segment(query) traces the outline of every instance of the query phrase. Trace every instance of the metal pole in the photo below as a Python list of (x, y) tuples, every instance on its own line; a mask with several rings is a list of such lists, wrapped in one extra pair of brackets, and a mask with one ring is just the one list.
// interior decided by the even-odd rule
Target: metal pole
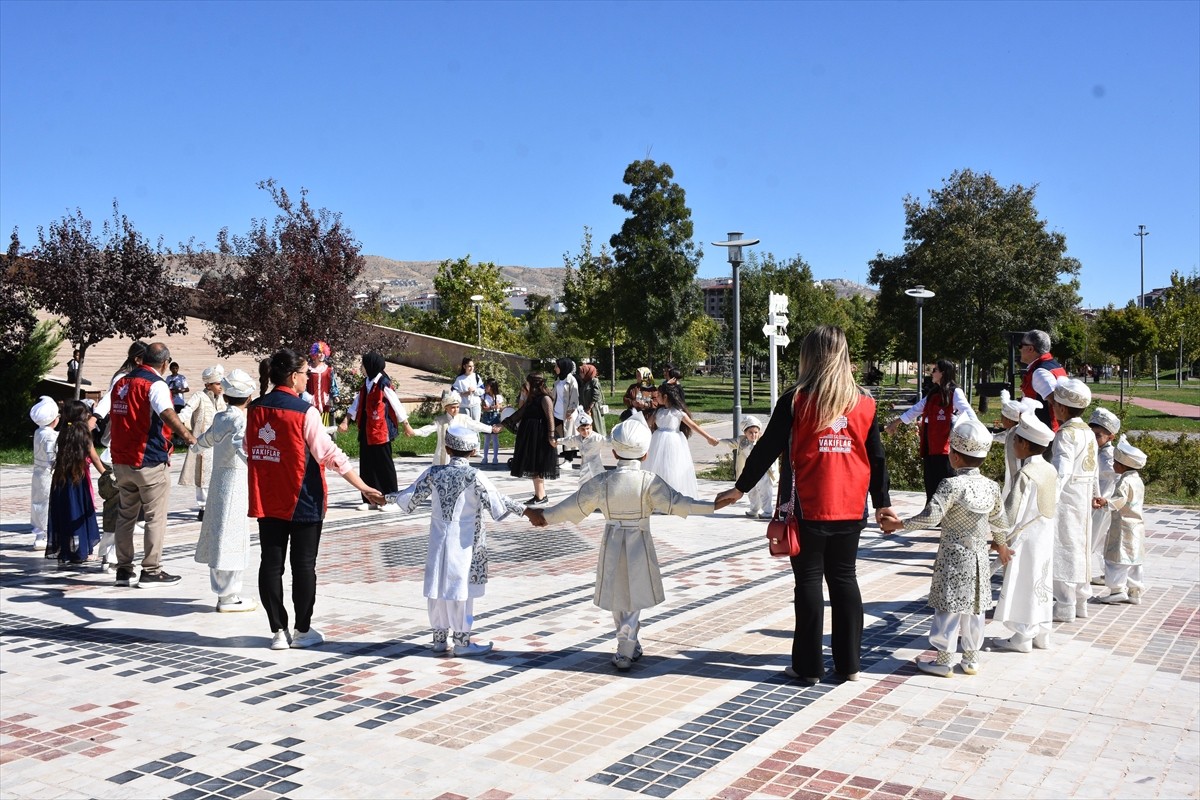
[[(741, 407), (741, 361), (740, 338), (740, 294), (739, 269), (741, 261), (731, 259), (732, 269), (733, 315), (733, 391), (734, 395), (733, 414), (733, 425), (732, 429), (735, 435), (740, 431)], [(741, 233), (729, 233), (730, 241), (741, 237)]]
[(778, 375), (777, 352), (776, 337), (773, 333), (769, 338), (770, 357), (769, 362), (770, 382), (770, 390), (769, 394), (770, 406), (771, 411), (773, 412), (778, 398)]
[(477, 322), (477, 347), (482, 350), (481, 316), (481, 305), (476, 302), (475, 307)]
[(1139, 237), (1140, 261), (1140, 282), (1139, 307), (1144, 309), (1145, 294), (1144, 289), (1144, 237), (1150, 234), (1145, 229), (1146, 225), (1138, 225), (1139, 232), (1134, 235)]
[(923, 367), (924, 363), (923, 358), (923, 300), (918, 299), (918, 315), (919, 319), (918, 334), (918, 370), (917, 375), (918, 395), (923, 394)]

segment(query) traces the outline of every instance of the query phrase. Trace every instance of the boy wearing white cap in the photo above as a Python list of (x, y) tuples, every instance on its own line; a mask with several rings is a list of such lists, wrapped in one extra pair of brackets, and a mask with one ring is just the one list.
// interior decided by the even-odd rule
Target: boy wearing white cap
[(1088, 562), (1091, 543), (1092, 499), (1097, 495), (1098, 451), (1096, 437), (1081, 417), (1091, 401), (1091, 391), (1083, 381), (1072, 378), (1060, 378), (1049, 398), (1054, 416), (1060, 424), (1052, 445), (1051, 463), (1057, 474), (1057, 502), (1055, 532), (1055, 551), (1053, 572), (1055, 601), (1054, 618), (1055, 622), (1069, 622), (1088, 616), (1087, 602), (1091, 592), (1089, 585)]
[(476, 644), (471, 642), (474, 599), (483, 596), (488, 579), (488, 549), (482, 514), (485, 508), (497, 522), (512, 514), (532, 516), (532, 512), (523, 504), (499, 492), (486, 476), (467, 462), (479, 450), (478, 423), (464, 415), (456, 418), (443, 435), (448, 463), (429, 466), (407, 489), (387, 495), (389, 501), (396, 504), (402, 513), (409, 513), (428, 500), (432, 508), (424, 580), (424, 588), (435, 653), (446, 653), (451, 646), (448, 640), (452, 635), (453, 653), (456, 657), (480, 656), (492, 650), (492, 643)]
[(581, 463), (579, 469), (579, 482), (581, 486), (593, 477), (604, 473), (603, 456), (609, 445), (609, 438), (594, 431), (592, 416), (579, 411), (575, 417), (576, 431), (574, 435), (558, 440), (559, 449), (564, 452), (577, 451), (581, 454)]
[(453, 390), (445, 390), (439, 400), (444, 413), (435, 416), (432, 423), (415, 430), (411, 435), (420, 436), (427, 436), (436, 432), (437, 440), (432, 456), (433, 465), (445, 466), (450, 463), (451, 459), (446, 448), (446, 432), (453, 425), (460, 425), (478, 433), (499, 433), (502, 426), (482, 424), (468, 416), (460, 415), (461, 396)]
[[(202, 374), (203, 391), (192, 395), (179, 413), (180, 421), (197, 437), (209, 429), (217, 415), (225, 410), (226, 406), (223, 390), (224, 369), (219, 364), (204, 370)], [(212, 464), (205, 451), (192, 448), (186, 452), (178, 483), (182, 486), (195, 486), (195, 495), (199, 519), (203, 522), (208, 488), (211, 478)]]
[(596, 510), (608, 520), (600, 546), (594, 604), (612, 612), (617, 640), (617, 652), (610, 661), (619, 672), (628, 671), (643, 653), (639, 641), (640, 611), (661, 603), (665, 596), (649, 521), (652, 513), (669, 514), (686, 518), (690, 514), (708, 514), (714, 510), (714, 503), (687, 497), (676, 491), (660, 477), (640, 468), (649, 448), (652, 434), (647, 426), (634, 417), (613, 427), (610, 436), (614, 454), (618, 460), (617, 468), (591, 479), (572, 495), (547, 510), (531, 509), (528, 515), (536, 526), (569, 522), (577, 524)]
[[(718, 444), (733, 451), (735, 481), (741, 476), (747, 460), (762, 432), (762, 423), (755, 416), (747, 415), (741, 421), (741, 437), (720, 439)], [(745, 516), (766, 519), (771, 517), (779, 475), (778, 462), (774, 462), (759, 481), (746, 495), (750, 507)]]
[(1041, 455), (1054, 439), (1054, 432), (1030, 411), (1021, 415), (1017, 426), (1011, 429), (1015, 454), (1023, 463), (1004, 502), (1006, 516), (1013, 526), (1007, 538), (1010, 558), (1006, 566), (1003, 584), (993, 617), (1012, 632), (1010, 639), (992, 639), (992, 649), (1026, 653), (1034, 647), (1045, 649), (1049, 647), (1053, 613), (1052, 575), (1057, 476), (1052, 466)]
[(925, 673), (946, 677), (953, 675), (953, 662), (960, 635), (963, 647), (961, 668), (968, 676), (979, 672), (979, 651), (984, 641), (985, 611), (993, 605), (990, 585), (989, 540), (994, 543), (1003, 564), (1009, 561), (1006, 536), (1009, 526), (1001, 500), (999, 486), (978, 471), (992, 444), (991, 434), (981, 423), (964, 417), (951, 428), (949, 458), (956, 475), (942, 480), (923, 511), (905, 520), (881, 523), (885, 532), (928, 529), (941, 525), (941, 534), (928, 601), (935, 611), (930, 633), (930, 643), (937, 651), (936, 661), (917, 661), (918, 668)]
[(40, 549), (46, 546), (49, 500), (53, 467), (58, 434), (56, 428), (59, 418), (58, 404), (49, 396), (42, 396), (30, 411), (30, 418), (38, 428), (33, 437), (33, 465), (31, 489), (31, 523), (34, 536), (33, 549)]
[(1097, 497), (1094, 502), (1095, 507), (1110, 509), (1111, 516), (1105, 551), (1105, 580), (1110, 593), (1099, 601), (1107, 604), (1122, 603), (1140, 604), (1145, 588), (1143, 573), (1145, 529), (1143, 515), (1144, 484), (1138, 471), (1146, 465), (1147, 456), (1143, 451), (1129, 443), (1123, 434), (1114, 452), (1114, 469), (1117, 475), (1117, 481), (1110, 498)]
[(1001, 497), (1006, 498), (1011, 490), (1013, 480), (1024, 464), (1015, 454), (1013, 448), (1016, 427), (1022, 414), (1026, 412), (1035, 412), (1043, 406), (1040, 401), (1030, 398), (1023, 398), (1014, 401), (1007, 390), (1002, 390), (1000, 395), (1001, 405), (1001, 425), (1004, 431), (994, 437), (994, 441), (1003, 441), (1005, 449), (1005, 474)]
[(215, 415), (211, 425), (200, 432), (188, 455), (200, 454), (211, 448), (212, 453), (204, 459), (210, 463), (211, 482), (208, 512), (203, 518), (194, 560), (210, 567), (210, 586), (217, 598), (216, 611), (223, 613), (254, 611), (258, 606), (254, 599), (241, 597), (244, 571), (249, 567), (250, 538), (247, 524), (249, 503), (247, 464), (247, 454), (243, 447), (247, 423), (247, 405), (257, 386), (256, 381), (242, 369), (234, 369), (220, 380), (226, 407)]
[[(1114, 470), (1114, 450), (1113, 441), (1120, 430), (1121, 424), (1119, 418), (1109, 410), (1098, 406), (1093, 412), (1089, 421), (1089, 426), (1096, 438), (1098, 449), (1098, 475), (1097, 496), (1107, 499), (1111, 496), (1116, 483), (1116, 474)], [(1104, 554), (1111, 513), (1107, 508), (1093, 508), (1092, 515), (1091, 548), (1089, 556), (1089, 574), (1093, 576), (1090, 585), (1099, 586), (1104, 585)], [(1095, 569), (1098, 560), (1100, 569)]]

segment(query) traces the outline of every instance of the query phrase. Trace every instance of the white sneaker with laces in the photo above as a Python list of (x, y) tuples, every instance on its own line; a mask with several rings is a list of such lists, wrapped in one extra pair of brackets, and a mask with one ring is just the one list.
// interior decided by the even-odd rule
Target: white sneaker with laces
[(257, 601), (251, 599), (241, 598), (239, 595), (231, 598), (219, 600), (216, 607), (217, 611), (223, 613), (246, 612), (255, 611), (258, 607)]
[(291, 641), (290, 647), (294, 649), (300, 649), (315, 646), (324, 643), (324, 636), (316, 628), (311, 628), (306, 632), (295, 631)]
[(290, 638), (287, 630), (279, 630), (274, 633), (270, 646), (271, 650), (284, 650), (289, 649), (290, 643)]

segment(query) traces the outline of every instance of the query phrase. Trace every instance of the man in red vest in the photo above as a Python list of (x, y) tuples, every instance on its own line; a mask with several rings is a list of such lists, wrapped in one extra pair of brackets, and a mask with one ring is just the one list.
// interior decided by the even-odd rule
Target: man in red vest
[(172, 450), (172, 432), (191, 446), (197, 440), (182, 423), (174, 410), (171, 393), (162, 375), (171, 359), (167, 345), (157, 341), (147, 348), (141, 364), (117, 381), (111, 391), (111, 453), (115, 480), (119, 493), (119, 509), (115, 536), (117, 552), (116, 586), (130, 586), (133, 576), (133, 529), (140, 515), (145, 518), (144, 553), (139, 584), (176, 582), (180, 577), (160, 570), (170, 494), (169, 460)]
[(1023, 375), (1021, 388), (1023, 396), (1043, 401), (1042, 406), (1035, 411), (1036, 417), (1053, 430), (1057, 430), (1058, 424), (1050, 410), (1049, 398), (1058, 382), (1059, 378), (1067, 377), (1067, 372), (1054, 358), (1050, 352), (1051, 340), (1048, 333), (1036, 329), (1025, 332), (1020, 343), (1020, 361), (1028, 366)]

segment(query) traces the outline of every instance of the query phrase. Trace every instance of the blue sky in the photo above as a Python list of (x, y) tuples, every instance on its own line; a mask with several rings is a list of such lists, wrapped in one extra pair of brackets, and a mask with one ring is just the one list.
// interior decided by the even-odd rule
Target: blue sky
[(671, 164), (694, 215), (696, 239), (705, 245), (701, 276), (728, 274), (724, 250), (707, 244), (739, 229), (781, 258), (801, 254), (819, 276), (865, 281), (870, 257), (902, 251), (904, 195), (925, 197), (957, 168), (991, 172), (1002, 184), (1038, 185), (1037, 210), (1081, 262), (1084, 305), (1124, 304), (1138, 291), (1138, 224), (1146, 224), (1146, 289), (1166, 284), (1172, 269), (1190, 272), (1200, 267), (1200, 2), (1118, 3), (634, 2), (436, 3), (0, 2), (0, 231), (19, 226), (23, 242), (34, 243), (37, 229), (78, 206), (99, 225), (115, 199), (143, 232), (172, 246), (191, 237), (212, 244), (220, 227), (245, 233), (251, 218), (274, 215), (258, 180), (273, 176), (292, 193), (306, 186), (313, 204), (341, 212), (367, 253), (408, 261), (459, 257), (530, 266), (561, 266), (563, 252), (577, 251), (585, 224), (603, 242), (619, 228), (624, 214), (610, 202), (630, 161), (648, 157)]

